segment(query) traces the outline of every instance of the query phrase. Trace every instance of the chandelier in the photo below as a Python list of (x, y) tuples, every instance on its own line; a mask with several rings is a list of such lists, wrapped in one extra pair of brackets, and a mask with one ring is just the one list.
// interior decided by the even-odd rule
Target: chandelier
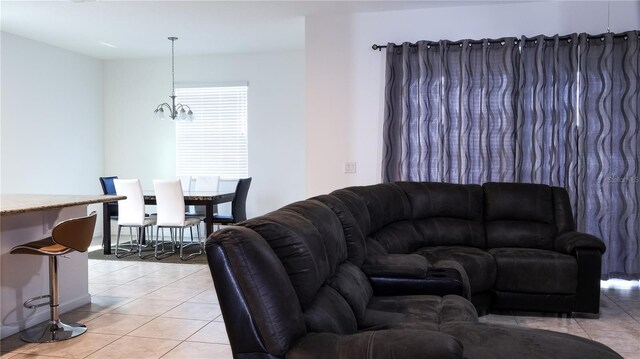
[(161, 120), (165, 120), (169, 119), (180, 121), (194, 121), (194, 115), (189, 106), (180, 103), (176, 104), (175, 86), (174, 53), (174, 42), (179, 38), (175, 37), (168, 37), (172, 44), (172, 87), (171, 104), (165, 103), (158, 105), (154, 112), (154, 119)]

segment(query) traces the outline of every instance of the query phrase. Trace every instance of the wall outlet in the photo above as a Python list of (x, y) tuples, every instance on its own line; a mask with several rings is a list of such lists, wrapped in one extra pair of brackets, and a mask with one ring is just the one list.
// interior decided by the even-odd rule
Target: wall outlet
[(345, 174), (353, 174), (357, 172), (356, 163), (357, 162), (345, 162), (344, 171)]

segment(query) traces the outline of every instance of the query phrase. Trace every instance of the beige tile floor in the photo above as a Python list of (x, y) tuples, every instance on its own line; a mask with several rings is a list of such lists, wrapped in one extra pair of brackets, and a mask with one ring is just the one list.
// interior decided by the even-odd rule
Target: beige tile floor
[[(72, 340), (57, 343), (37, 344), (22, 343), (16, 335), (0, 341), (0, 359), (11, 358), (15, 359), (26, 358), (32, 359), (58, 357), (69, 358), (190, 358), (210, 358), (223, 359), (232, 357), (219, 306), (209, 271), (205, 265), (89, 260), (89, 289), (92, 296), (92, 303), (62, 315), (63, 320), (82, 322), (90, 328), (86, 334)], [(640, 287), (637, 282), (606, 283), (602, 290), (602, 311), (599, 319), (578, 316), (565, 318), (538, 313), (518, 313), (492, 314), (482, 317), (480, 321), (527, 327), (540, 328), (574, 334), (602, 342), (614, 349), (627, 358), (640, 359)]]

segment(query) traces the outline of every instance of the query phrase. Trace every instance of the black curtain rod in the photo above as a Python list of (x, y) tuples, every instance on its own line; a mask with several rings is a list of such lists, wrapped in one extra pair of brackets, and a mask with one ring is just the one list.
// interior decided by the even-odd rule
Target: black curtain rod
[[(370, 47), (374, 50), (383, 51), (381, 50), (388, 47), (385, 45), (380, 45), (374, 44)], [(500, 39), (489, 39), (488, 42), (491, 43), (499, 43), (504, 42), (506, 38)], [(590, 39), (596, 39), (601, 38), (606, 34), (601, 34), (599, 35), (588, 35), (587, 38)], [(629, 36), (625, 33), (618, 33), (613, 35), (614, 38), (619, 38)], [(469, 40), (468, 42), (472, 44), (480, 44), (484, 43), (484, 40)], [(558, 40), (566, 40), (571, 38), (571, 35), (558, 36)], [(450, 44), (455, 45), (463, 43), (464, 40), (460, 40), (456, 41), (451, 41)], [(536, 37), (532, 38), (528, 38), (524, 41), (530, 42), (531, 41), (537, 41)], [(426, 41), (432, 44), (438, 44), (438, 41)], [(553, 39), (555, 37), (544, 37), (544, 39), (549, 40)], [(410, 44), (409, 47), (417, 47), (417, 44)], [(522, 40), (516, 39), (515, 44)]]

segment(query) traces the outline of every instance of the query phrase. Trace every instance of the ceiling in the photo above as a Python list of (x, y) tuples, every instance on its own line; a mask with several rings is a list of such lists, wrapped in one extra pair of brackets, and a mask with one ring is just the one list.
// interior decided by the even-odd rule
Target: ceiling
[(0, 30), (97, 58), (106, 59), (162, 57), (170, 55), (170, 43), (167, 36), (176, 36), (180, 39), (175, 43), (177, 56), (221, 53), (250, 52), (304, 48), (304, 17), (313, 14), (345, 13), (402, 10), (450, 6), (466, 6), (500, 2), (498, 1), (280, 1), (90, 1), (86, 0), (42, 1), (0, 1)]

